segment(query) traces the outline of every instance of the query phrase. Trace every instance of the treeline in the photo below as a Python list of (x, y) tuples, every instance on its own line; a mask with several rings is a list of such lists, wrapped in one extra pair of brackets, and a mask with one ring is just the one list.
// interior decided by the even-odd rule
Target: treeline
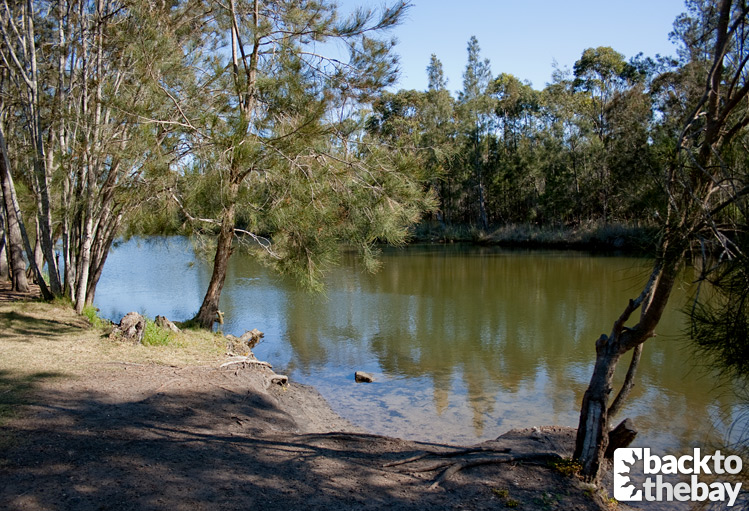
[[(383, 94), (374, 104), (368, 130), (386, 144), (418, 151), (431, 179), (431, 187), (440, 200), (435, 218), (443, 223), (472, 225), (484, 230), (496, 225), (529, 223), (550, 226), (575, 226), (587, 223), (617, 223), (650, 225), (664, 207), (664, 196), (658, 182), (673, 145), (675, 125), (682, 119), (690, 86), (699, 86), (682, 60), (639, 55), (629, 60), (608, 46), (585, 49), (572, 71), (555, 69), (552, 82), (541, 91), (511, 74), (492, 75), (489, 60), (482, 58), (476, 37), (469, 41), (462, 88), (455, 98), (449, 91), (440, 60), (433, 54), (427, 68), (428, 91), (405, 90)], [(673, 37), (683, 43), (692, 35), (685, 17), (675, 25)]]
[[(436, 55), (428, 63), (428, 90), (388, 92), (397, 81), (397, 55), (386, 31), (401, 21), (410, 4), (400, 0), (378, 11), (359, 10), (344, 18), (331, 1), (281, 0), (235, 0), (227, 4), (210, 0), (6, 0), (0, 12), (0, 172), (3, 193), (0, 257), (18, 290), (27, 287), (27, 269), (46, 297), (67, 296), (81, 309), (92, 302), (110, 247), (119, 236), (163, 233), (206, 234), (215, 242), (214, 271), (198, 321), (207, 326), (215, 316), (228, 260), (237, 241), (259, 244), (267, 262), (314, 287), (337, 258), (341, 243), (356, 247), (370, 268), (376, 264), (376, 243), (403, 243), (418, 222), (487, 229), (514, 224), (562, 228), (618, 224), (659, 227), (665, 219), (669, 197), (665, 186), (684, 124), (704, 90), (712, 44), (707, 36), (714, 28), (715, 1), (689, 0), (687, 12), (676, 20), (672, 36), (679, 48), (677, 58), (626, 58), (609, 47), (587, 48), (570, 71), (556, 70), (552, 82), (540, 91), (510, 74), (494, 75), (475, 38), (471, 38), (461, 91), (452, 96)], [(737, 157), (732, 167), (745, 174), (747, 160)], [(739, 124), (731, 138), (742, 141), (746, 126)]]

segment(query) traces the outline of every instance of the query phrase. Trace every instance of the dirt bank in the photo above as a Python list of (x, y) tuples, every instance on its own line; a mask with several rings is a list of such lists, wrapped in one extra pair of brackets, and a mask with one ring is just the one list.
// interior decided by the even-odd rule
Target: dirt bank
[(226, 359), (219, 339), (206, 333), (180, 339), (175, 345), (160, 347), (115, 345), (66, 307), (0, 300), (0, 508), (14, 510), (187, 509), (495, 509), (499, 508), (600, 510), (607, 507), (601, 495), (552, 467), (572, 451), (573, 433), (570, 429), (550, 427), (515, 431), (471, 449), (406, 441), (367, 434), (334, 414), (314, 389), (292, 383), (284, 386), (270, 382), (275, 374), (270, 368), (260, 365), (219, 367)]

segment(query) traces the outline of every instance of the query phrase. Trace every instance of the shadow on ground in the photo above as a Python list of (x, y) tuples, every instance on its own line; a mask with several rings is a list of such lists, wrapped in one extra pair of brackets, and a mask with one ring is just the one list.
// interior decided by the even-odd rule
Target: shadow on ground
[[(270, 397), (250, 391), (239, 392), (233, 387), (182, 391), (177, 382), (142, 399), (121, 401), (112, 395), (82, 388), (44, 390), (31, 405), (31, 415), (7, 428), (5, 432), (24, 439), (4, 452), (9, 461), (0, 470), (0, 500), (9, 509), (287, 509), (290, 505), (321, 509), (349, 508), (357, 503), (364, 507), (378, 508), (397, 503), (400, 485), (381, 477), (379, 465), (362, 446), (368, 442), (365, 434), (360, 445), (356, 440), (338, 441), (322, 435), (316, 445), (314, 437), (282, 433), (298, 429), (292, 418), (279, 409)], [(401, 501), (402, 505), (418, 507), (416, 502)]]
[(80, 319), (76, 322), (41, 318), (15, 311), (0, 313), (0, 339), (11, 340), (21, 342), (30, 342), (34, 338), (47, 338), (54, 339), (64, 335), (74, 334), (80, 332), (82, 328), (85, 328), (86, 324), (84, 319)]
[[(20, 439), (0, 453), (7, 461), (0, 466), (0, 501), (7, 510), (97, 510), (152, 509), (191, 510), (258, 509), (262, 510), (321, 509), (494, 509), (503, 505), (496, 488), (506, 488), (521, 501), (536, 498), (536, 494), (510, 486), (526, 476), (514, 467), (484, 469), (430, 491), (431, 473), (406, 473), (383, 466), (390, 461), (411, 457), (427, 445), (363, 434), (312, 433), (282, 406), (296, 390), (274, 386), (259, 393), (257, 372), (246, 372), (125, 366), (96, 371), (87, 378), (59, 381), (36, 389), (24, 417), (12, 420), (3, 432)], [(581, 496), (569, 489), (570, 483), (559, 476), (552, 503)], [(592, 505), (574, 508), (594, 509)], [(435, 450), (448, 447), (431, 445)]]

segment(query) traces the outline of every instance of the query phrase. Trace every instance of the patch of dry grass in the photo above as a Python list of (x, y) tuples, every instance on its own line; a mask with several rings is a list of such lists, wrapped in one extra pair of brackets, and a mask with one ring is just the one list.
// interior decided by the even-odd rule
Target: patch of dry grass
[(84, 317), (78, 316), (72, 308), (66, 306), (37, 302), (11, 302), (0, 304), (0, 370), (17, 372), (21, 375), (40, 371), (71, 375), (79, 374), (97, 364), (119, 362), (168, 365), (172, 366), (211, 365), (220, 363), (225, 351), (225, 343), (221, 336), (208, 332), (188, 330), (174, 335), (174, 340), (165, 346), (144, 346), (112, 341), (103, 329), (92, 327)]

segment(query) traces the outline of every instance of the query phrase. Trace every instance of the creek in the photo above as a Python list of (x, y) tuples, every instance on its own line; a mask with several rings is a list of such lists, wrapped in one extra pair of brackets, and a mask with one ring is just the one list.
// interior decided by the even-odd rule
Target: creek
[[(238, 335), (257, 327), (266, 335), (253, 352), (292, 380), (314, 386), (340, 415), (373, 433), (425, 441), (469, 444), (497, 436), (513, 428), (555, 424), (576, 427), (582, 395), (592, 372), (595, 340), (609, 329), (628, 301), (639, 293), (652, 262), (645, 258), (592, 255), (584, 252), (511, 250), (485, 247), (428, 245), (383, 250), (381, 271), (367, 274), (353, 256), (344, 256), (343, 264), (328, 275), (324, 294), (309, 294), (288, 279), (278, 277), (251, 256), (238, 252), (232, 257), (220, 307), (225, 314), (224, 333)], [(688, 278), (673, 294), (670, 308), (659, 326), (656, 337), (646, 343), (635, 387), (620, 417), (632, 417), (641, 433), (633, 445), (675, 452), (691, 447), (712, 447), (727, 439), (733, 423), (742, 421), (743, 409), (730, 389), (718, 388), (712, 374), (700, 367), (683, 335), (687, 323), (679, 310), (689, 302)], [(191, 318), (199, 307), (211, 273), (211, 264), (183, 237), (135, 239), (117, 245), (109, 256), (94, 300), (102, 316), (117, 322), (129, 310), (179, 321)], [(372, 372), (377, 380), (370, 384), (354, 383), (354, 371)], [(620, 381), (629, 362), (629, 355), (620, 362)]]

